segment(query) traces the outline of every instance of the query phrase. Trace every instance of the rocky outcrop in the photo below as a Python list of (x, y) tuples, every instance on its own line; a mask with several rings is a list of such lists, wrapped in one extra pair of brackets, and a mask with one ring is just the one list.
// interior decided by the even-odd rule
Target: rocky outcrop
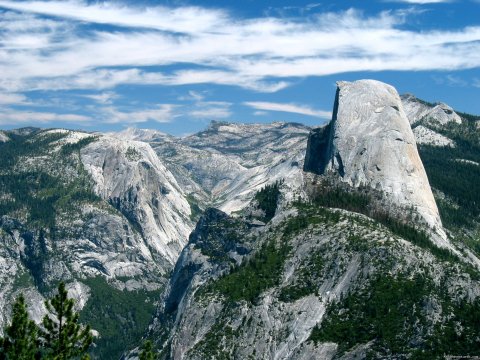
[(453, 140), (426, 127), (421, 125), (414, 127), (413, 131), (417, 144), (434, 146), (441, 147), (455, 147), (455, 144)]
[(328, 150), (329, 140), (330, 124), (326, 125), (326, 126), (314, 129), (310, 132), (308, 140), (305, 159), (304, 166), (304, 170), (310, 172), (316, 173), (318, 174), (323, 173), (325, 169), (328, 164), (328, 158), (323, 156), (319, 156), (319, 154), (325, 154)]
[(183, 192), (179, 187), (174, 177), (160, 161), (155, 153), (147, 143), (104, 136), (82, 149), (81, 154), (82, 164), (95, 182), (95, 192), (102, 198), (108, 201), (124, 215), (141, 233), (146, 242), (143, 251), (145, 256), (149, 257), (150, 249), (159, 254), (173, 266), (186, 242), (193, 225), (189, 217), (191, 210)]
[[(100, 332), (101, 342), (116, 337), (102, 329), (103, 324), (116, 321), (114, 317), (104, 320), (103, 309), (90, 304), (110, 292), (123, 294), (122, 290), (134, 291), (142, 300), (132, 305), (129, 311), (154, 305), (146, 302), (158, 296), (158, 289), (163, 287), (193, 227), (193, 222), (190, 218), (190, 207), (174, 178), (147, 143), (120, 139), (98, 134), (60, 129), (46, 130), (22, 129), (13, 133), (6, 132), (11, 138), (7, 147), (0, 143), (2, 159), (0, 193), (0, 303), (0, 332), (10, 315), (10, 306), (20, 292), (25, 294), (34, 320), (40, 321), (46, 310), (42, 305), (45, 297), (49, 297), (60, 281), (65, 281), (70, 296), (76, 299), (77, 310), (85, 311), (102, 322), (91, 321), (92, 326)], [(131, 318), (122, 330), (122, 334), (141, 333), (146, 324), (137, 322), (138, 318)], [(110, 298), (109, 311), (119, 317), (124, 302), (121, 298)], [(28, 189), (27, 194), (17, 191), (17, 188)], [(16, 208), (8, 203), (18, 204)]]
[[(228, 215), (214, 208), (209, 208), (201, 217), (195, 229), (190, 236), (189, 242), (182, 252), (177, 263), (170, 279), (165, 299), (165, 306), (164, 310), (167, 314), (176, 313), (182, 300), (194, 282), (194, 278), (198, 278), (198, 271), (212, 270), (212, 266), (206, 261), (207, 257), (203, 254), (219, 255), (223, 256), (230, 251), (234, 251), (236, 244), (225, 236), (226, 225), (232, 222)], [(228, 243), (233, 244), (233, 246), (227, 246)], [(214, 255), (211, 260), (215, 260)]]
[(453, 109), (453, 108), (448, 105), (443, 103), (440, 103), (434, 107), (427, 116), (427, 118), (435, 119), (433, 120), (441, 125), (445, 125), (451, 122), (459, 124), (462, 123), (462, 119)]
[[(155, 341), (165, 341), (162, 345), (171, 344), (172, 352), (172, 358), (182, 359), (191, 347), (196, 343), (198, 338), (210, 328), (215, 320), (214, 314), (206, 319), (203, 323), (199, 323), (197, 318), (199, 314), (194, 311), (190, 314), (191, 306), (196, 307), (194, 296), (196, 290), (211, 278), (216, 278), (230, 269), (232, 265), (240, 263), (243, 257), (250, 252), (252, 238), (246, 223), (241, 220), (232, 218), (222, 211), (212, 208), (208, 208), (199, 220), (177, 262), (169, 282), (163, 294), (158, 313), (151, 327), (151, 331), (155, 336)], [(218, 305), (212, 304), (207, 313), (215, 309)], [(196, 320), (196, 326), (189, 326), (190, 322)]]
[[(397, 92), (392, 86), (373, 80), (361, 80), (354, 82), (337, 82), (338, 86), (332, 120), (326, 133), (328, 140), (319, 147), (310, 146), (312, 153), (307, 153), (310, 167), (305, 170), (313, 170), (319, 174), (334, 174), (343, 182), (353, 187), (367, 187), (384, 194), (385, 206), (409, 209), (413, 208), (437, 234), (436, 241), (440, 246), (449, 246), (442, 225), (436, 204), (421, 160), (418, 153), (414, 136)], [(316, 159), (316, 168), (313, 164), (312, 158)], [(315, 141), (310, 140), (310, 145)]]
[(410, 94), (406, 94), (401, 97), (405, 113), (411, 124), (413, 125), (420, 121), (424, 121), (428, 123), (439, 125), (444, 125), (451, 122), (459, 124), (463, 121), (461, 118), (449, 105), (442, 103), (432, 104), (421, 100)]
[(7, 142), (9, 139), (7, 135), (0, 131), (0, 142)]

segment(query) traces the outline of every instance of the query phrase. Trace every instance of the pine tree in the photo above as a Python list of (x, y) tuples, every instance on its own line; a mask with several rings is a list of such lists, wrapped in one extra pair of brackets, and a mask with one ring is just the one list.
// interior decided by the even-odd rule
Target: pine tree
[(26, 307), (24, 295), (20, 295), (16, 300), (13, 306), (12, 319), (11, 324), (4, 329), (5, 338), (0, 339), (0, 359), (4, 360), (33, 360), (41, 358), (38, 346), (38, 328), (34, 322), (29, 318)]
[(43, 319), (43, 325), (44, 329), (42, 332), (43, 344), (45, 351), (45, 358), (51, 360), (65, 360), (75, 358), (89, 359), (87, 352), (94, 339), (90, 332), (90, 326), (83, 327), (78, 323), (80, 315), (73, 310), (74, 300), (68, 298), (64, 283), (62, 281), (58, 287), (58, 294), (51, 299), (45, 302), (47, 309), (51, 315), (46, 315)]
[(154, 355), (152, 342), (149, 340), (148, 340), (144, 342), (142, 346), (142, 350), (139, 355), (139, 360), (153, 360), (155, 359), (155, 355)]

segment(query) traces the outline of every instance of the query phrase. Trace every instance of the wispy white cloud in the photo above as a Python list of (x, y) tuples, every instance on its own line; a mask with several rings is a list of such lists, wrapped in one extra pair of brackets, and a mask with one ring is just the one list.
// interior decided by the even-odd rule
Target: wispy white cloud
[(131, 84), (136, 85), (164, 85), (168, 86), (202, 84), (212, 84), (238, 86), (255, 91), (269, 93), (278, 91), (289, 86), (289, 82), (280, 80), (263, 80), (262, 77), (245, 75), (231, 71), (215, 70), (182, 70), (167, 74), (159, 72), (147, 72), (138, 68), (132, 68), (128, 69), (97, 69), (67, 76), (43, 77), (35, 77), (19, 79), (9, 81), (0, 79), (0, 89), (4, 89), (9, 91), (36, 90), (58, 90), (81, 89), (103, 90), (113, 88), (119, 85)]
[(102, 104), (112, 104), (113, 101), (119, 97), (116, 93), (111, 91), (106, 91), (108, 92), (104, 92), (97, 94), (91, 94), (83, 95), (83, 97), (88, 98), (95, 101), (96, 102)]
[(177, 106), (172, 104), (161, 104), (152, 108), (133, 111), (124, 111), (112, 106), (101, 108), (99, 117), (106, 123), (114, 124), (117, 123), (125, 123), (132, 124), (153, 121), (160, 123), (167, 123), (172, 121), (177, 116), (174, 111)]
[[(110, 124), (133, 124), (154, 121), (160, 123), (165, 123), (173, 121), (176, 117), (181, 116), (180, 106), (171, 104), (159, 104), (155, 106), (133, 110), (124, 110), (111, 105), (107, 102), (104, 102), (102, 97), (99, 106), (86, 106), (84, 110), (90, 111), (91, 116), (87, 116), (78, 114), (46, 112), (32, 110), (32, 111), (19, 110), (15, 108), (0, 106), (0, 125), (15, 125), (30, 124), (42, 126), (54, 122), (61, 122), (87, 126), (92, 125), (94, 121)], [(12, 104), (18, 105), (18, 103), (12, 99)]]
[(183, 101), (187, 101), (190, 103), (178, 111), (179, 116), (184, 116), (189, 118), (205, 120), (213, 120), (229, 118), (232, 114), (231, 110), (230, 110), (232, 103), (223, 101), (209, 101), (205, 100), (207, 96), (207, 92), (203, 91), (203, 92), (194, 91), (190, 90), (186, 96), (180, 96), (177, 100)]
[(188, 94), (189, 95), (180, 97), (179, 100), (188, 100), (201, 101), (205, 98), (205, 94), (200, 92), (190, 90), (189, 92), (188, 90)]
[(62, 114), (47, 112), (24, 111), (20, 111), (8, 108), (0, 108), (0, 125), (17, 125), (21, 126), (23, 124), (36, 124), (41, 125), (56, 122), (62, 122), (86, 125), (93, 119), (87, 116), (75, 114)]
[[(111, 89), (122, 84), (145, 84), (170, 86), (192, 84), (215, 84), (237, 86), (260, 92), (274, 92), (284, 89), (293, 82), (293, 78), (328, 75), (356, 71), (409, 70), (453, 70), (480, 67), (480, 25), (456, 30), (430, 30), (417, 32), (402, 26), (409, 15), (404, 11), (386, 11), (373, 16), (366, 16), (361, 12), (353, 9), (335, 13), (320, 13), (295, 19), (270, 17), (239, 19), (224, 11), (202, 7), (128, 6), (116, 2), (50, 1), (0, 1), (0, 7), (11, 9), (0, 26), (10, 30), (0, 33), (0, 90), (15, 92), (30, 90), (94, 89), (98, 90)], [(85, 27), (83, 22), (108, 24), (123, 27), (122, 31)], [(445, 0), (416, 0), (416, 3), (439, 2)], [(37, 14), (53, 16), (47, 19)]]
[(186, 115), (193, 118), (210, 120), (225, 119), (230, 117), (232, 113), (230, 109), (232, 104), (228, 102), (208, 101), (200, 101), (195, 104), (192, 110), (188, 111)]
[(452, 75), (453, 74), (448, 74), (444, 76), (434, 75), (432, 77), (433, 81), (438, 85), (447, 85), (453, 87), (464, 87), (469, 85), (469, 83), (464, 79), (458, 76)]
[(273, 111), (293, 113), (310, 116), (328, 119), (331, 118), (331, 112), (327, 111), (314, 109), (308, 106), (295, 104), (276, 103), (270, 102), (244, 102), (244, 105), (248, 106), (255, 109), (262, 111)]
[(26, 102), (27, 100), (26, 96), (22, 94), (12, 93), (0, 93), (0, 105), (13, 104), (22, 104)]
[[(454, 70), (480, 67), (480, 25), (452, 30), (434, 30), (416, 31), (405, 25), (414, 10), (385, 11), (370, 17), (355, 9), (339, 12), (318, 12), (323, 8), (313, 3), (314, 11), (300, 17), (275, 16), (241, 19), (225, 11), (203, 7), (134, 6), (119, 2), (53, 1), (0, 1), (0, 12), (0, 106), (32, 104), (22, 92), (36, 90), (60, 90), (55, 97), (71, 108), (62, 112), (85, 112), (67, 103), (72, 100), (61, 96), (61, 90), (80, 89), (90, 90), (88, 108), (95, 120), (113, 123), (169, 122), (180, 116), (201, 119), (223, 119), (232, 116), (232, 104), (208, 101), (206, 94), (193, 91), (179, 100), (189, 102), (181, 106), (170, 104), (133, 108), (117, 107), (115, 88), (120, 85), (153, 85), (170, 86), (204, 84), (237, 86), (257, 92), (275, 92), (284, 89), (303, 77), (329, 75), (350, 72), (392, 70)], [(45, 123), (57, 121), (88, 122), (92, 118), (75, 114), (59, 115), (47, 112), (29, 112), (0, 108), (0, 124), (34, 121)], [(281, 111), (329, 119), (330, 112), (301, 105), (266, 102), (247, 102), (257, 116), (269, 111)], [(443, 83), (455, 86), (466, 86), (466, 81), (453, 74), (441, 75)], [(425, 4), (449, 2), (445, 0), (397, 0), (405, 3)], [(87, 26), (91, 23), (114, 25), (110, 27)], [(480, 87), (480, 80), (475, 79), (468, 85)], [(50, 110), (53, 99), (36, 102), (47, 101)], [(416, 5), (413, 9), (425, 9)]]
[(455, 76), (450, 74), (446, 76), (446, 78), (448, 82), (451, 86), (458, 86), (463, 87), (468, 86), (468, 82), (462, 78), (458, 76)]
[(200, 7), (191, 7), (173, 8), (161, 6), (147, 7), (131, 7), (112, 2), (89, 3), (82, 1), (0, 1), (0, 7), (27, 12), (47, 15), (100, 24), (111, 24), (120, 26), (144, 28), (183, 33), (195, 33), (212, 30), (227, 20), (225, 14), (218, 10), (204, 9)]
[(472, 81), (472, 86), (479, 88), (480, 88), (480, 79), (478, 78), (474, 78)]

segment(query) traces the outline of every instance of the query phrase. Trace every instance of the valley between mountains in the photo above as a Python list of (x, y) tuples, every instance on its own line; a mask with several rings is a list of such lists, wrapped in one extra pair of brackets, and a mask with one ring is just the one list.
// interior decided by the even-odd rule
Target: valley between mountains
[(63, 279), (83, 322), (91, 324), (96, 337), (91, 359), (136, 359), (143, 340), (151, 339), (159, 359), (444, 359), (444, 355), (480, 357), (480, 117), (457, 112), (446, 104), (430, 104), (409, 94), (400, 96), (392, 86), (373, 80), (338, 83), (331, 122), (315, 128), (295, 123), (244, 124), (213, 121), (205, 131), (179, 138), (153, 130), (130, 128), (118, 133), (93, 133), (60, 129), (25, 128), (0, 132), (0, 329), (9, 322), (13, 300), (21, 293), (25, 294), (31, 317), (38, 323), (46, 312), (43, 302)]

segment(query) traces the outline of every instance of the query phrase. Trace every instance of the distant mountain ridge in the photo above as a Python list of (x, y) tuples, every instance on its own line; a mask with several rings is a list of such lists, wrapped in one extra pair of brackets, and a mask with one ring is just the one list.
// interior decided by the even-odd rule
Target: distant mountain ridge
[(157, 137), (146, 131), (143, 136), (141, 130), (129, 129), (119, 133), (120, 137), (128, 137), (149, 142), (156, 152), (186, 191), (192, 193), (194, 198), (202, 207), (213, 206), (229, 213), (240, 210), (248, 204), (256, 192), (266, 185), (283, 179), (291, 188), (292, 196), (299, 192), (303, 181), (302, 172), (306, 142), (310, 128), (304, 125), (292, 123), (252, 124), (241, 124), (222, 122), (212, 122), (206, 130), (183, 138), (164, 137), (159, 135), (165, 141), (148, 140)]

